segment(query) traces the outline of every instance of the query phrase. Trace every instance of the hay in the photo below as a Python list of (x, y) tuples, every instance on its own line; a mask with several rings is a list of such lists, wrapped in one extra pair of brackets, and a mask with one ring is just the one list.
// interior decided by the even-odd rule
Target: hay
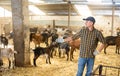
[[(55, 55), (54, 58), (51, 58), (51, 64), (46, 64), (45, 60), (45, 56), (40, 56), (37, 61), (37, 65), (39, 66), (35, 67), (32, 66), (28, 67), (16, 67), (15, 69), (11, 70), (4, 71), (0, 72), (0, 76), (76, 76), (77, 68), (78, 63), (77, 65), (77, 63), (79, 51), (77, 50), (78, 51), (74, 52), (74, 60), (72, 61), (66, 61), (66, 57), (64, 58), (59, 58), (58, 53), (56, 57)], [(111, 66), (116, 66), (120, 67), (120, 60), (119, 62), (120, 55), (116, 54), (115, 53), (115, 47), (108, 47), (107, 49), (107, 53), (106, 56), (103, 52), (103, 51), (98, 55), (96, 57), (94, 68), (95, 69), (99, 64)], [(106, 76), (114, 76), (115, 72), (115, 70), (113, 73), (113, 69), (111, 72), (111, 70), (109, 71), (108, 69), (108, 73), (110, 73)], [(33, 52), (31, 52), (31, 53), (31, 65), (34, 65), (32, 64)], [(6, 62), (5, 64), (7, 64)], [(85, 72), (84, 73), (85, 75)]]

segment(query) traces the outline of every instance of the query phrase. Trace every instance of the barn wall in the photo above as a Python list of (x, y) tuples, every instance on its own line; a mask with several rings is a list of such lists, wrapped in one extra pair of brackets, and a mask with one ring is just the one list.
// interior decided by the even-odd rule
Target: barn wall
[[(68, 24), (67, 25), (68, 21), (67, 22), (68, 18), (66, 15), (66, 17), (64, 16), (59, 16), (61, 17), (55, 16), (39, 16), (35, 17), (37, 16), (34, 16), (30, 17), (31, 22), (30, 20), (30, 23), (32, 25), (34, 25), (39, 27), (41, 25), (43, 28), (43, 25), (50, 25), (48, 24), (53, 25), (53, 20), (55, 20), (55, 24), (58, 25), (63, 25), (67, 26)], [(95, 16), (96, 21), (95, 28), (96, 26), (99, 30), (103, 30), (103, 34), (106, 36), (107, 35), (111, 35), (111, 30), (112, 22), (111, 24), (112, 20), (112, 17), (108, 16)], [(86, 17), (78, 16), (71, 16), (70, 26), (72, 26), (74, 28), (79, 27), (80, 25), (80, 27), (84, 25), (84, 21), (82, 19)], [(119, 27), (120, 29), (120, 25), (119, 25), (120, 21), (120, 17), (119, 16), (115, 16), (114, 19), (113, 31), (113, 35), (116, 35), (116, 29)]]
[(4, 33), (8, 33), (11, 29), (12, 31), (12, 24), (11, 21), (12, 23), (11, 19), (11, 18), (4, 17), (6, 18), (0, 17), (0, 34)]
[[(63, 26), (67, 26), (68, 24), (68, 20), (67, 22), (68, 18), (67, 16), (31, 16), (29, 17), (30, 23), (30, 25), (28, 26), (33, 27), (42, 27), (46, 28), (45, 24), (46, 25), (53, 25), (53, 20), (55, 20), (55, 24), (59, 26), (61, 25)], [(112, 20), (112, 17), (108, 16), (95, 16), (96, 20), (96, 22), (95, 27), (96, 27), (101, 30), (103, 30), (104, 35), (108, 34), (106, 35), (111, 35), (111, 34), (110, 30), (111, 32), (111, 28), (112, 22), (111, 24)], [(70, 25), (71, 26), (74, 28), (75, 26), (75, 28), (80, 26), (80, 27), (84, 25), (84, 21), (81, 19), (85, 18), (81, 16), (71, 16), (71, 20)], [(1, 21), (0, 22), (1, 28), (0, 29), (2, 33), (6, 31), (3, 30), (4, 25), (6, 24), (10, 24), (9, 28), (7, 29), (11, 30), (12, 28), (11, 18), (0, 18)], [(120, 27), (119, 22), (120, 24), (120, 18), (119, 16), (115, 16), (114, 21), (113, 31), (113, 35), (116, 35), (116, 28)], [(8, 25), (7, 26), (8, 28)]]
[[(112, 21), (112, 17), (108, 17), (106, 16), (107, 17), (103, 16), (100, 17), (99, 15), (97, 18), (96, 16), (96, 21), (97, 21), (95, 26), (98, 27), (98, 28), (103, 30), (104, 35), (111, 35), (111, 31)], [(113, 35), (116, 35), (116, 31), (117, 33), (116, 29), (119, 27), (120, 29), (120, 23), (119, 25), (120, 21), (120, 17), (114, 17), (114, 21), (113, 30)]]

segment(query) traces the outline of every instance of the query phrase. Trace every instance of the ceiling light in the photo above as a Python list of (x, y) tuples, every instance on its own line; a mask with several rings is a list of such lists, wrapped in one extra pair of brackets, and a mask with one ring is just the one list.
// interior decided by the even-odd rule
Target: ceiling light
[(102, 3), (102, 0), (87, 0), (89, 4), (90, 3)]
[(91, 16), (92, 15), (90, 10), (87, 5), (75, 5), (75, 6), (78, 11), (80, 15), (85, 16)]
[(29, 2), (36, 3), (46, 3), (44, 1), (36, 0), (28, 0)]
[(29, 5), (29, 10), (33, 13), (37, 15), (45, 15), (45, 13), (35, 6), (33, 5)]

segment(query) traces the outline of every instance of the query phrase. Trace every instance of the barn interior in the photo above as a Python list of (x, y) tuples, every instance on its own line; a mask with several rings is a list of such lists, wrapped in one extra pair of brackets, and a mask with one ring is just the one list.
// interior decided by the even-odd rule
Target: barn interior
[[(62, 75), (69, 76), (75, 76), (77, 71), (77, 62), (79, 51), (75, 52), (75, 57), (73, 61), (74, 62), (69, 61), (67, 62), (64, 58), (60, 59), (57, 57), (51, 59), (52, 63), (51, 65), (45, 63), (45, 57), (43, 56), (39, 59), (38, 60), (37, 64), (39, 64), (37, 68), (31, 67), (32, 63), (33, 53), (30, 48), (34, 48), (34, 43), (30, 44), (29, 37), (30, 31), (31, 33), (30, 28), (37, 28), (39, 32), (40, 31), (46, 29), (49, 25), (51, 29), (56, 28), (56, 29), (60, 28), (60, 29), (64, 28), (69, 29), (75, 32), (79, 31), (85, 24), (84, 23), (83, 18), (85, 18), (89, 16), (93, 16), (96, 20), (95, 27), (102, 32), (104, 36), (117, 36), (117, 32), (120, 32), (120, 0), (0, 0), (0, 35), (4, 34), (4, 35), (8, 37), (11, 31), (14, 33), (14, 38), (9, 40), (9, 43), (13, 45), (15, 50), (16, 50), (20, 53), (16, 56), (15, 56), (17, 64), (15, 69), (18, 71), (13, 70), (0, 72), (0, 75), (7, 76), (11, 75), (12, 76), (40, 76), (64, 76)], [(109, 50), (107, 55), (106, 55), (102, 52), (101, 54), (96, 57), (95, 67), (94, 69), (100, 64), (108, 65), (113, 66), (120, 67), (120, 63), (118, 59), (119, 59), (120, 55), (119, 54), (115, 54), (115, 46), (110, 46)], [(118, 75), (114, 73), (117, 71), (112, 70), (112, 73), (110, 69), (108, 76), (116, 76)], [(6, 62), (9, 62), (5, 59), (5, 66), (8, 65)], [(30, 70), (31, 71), (33, 72), (31, 74)], [(34, 70), (36, 70), (35, 74)], [(50, 74), (48, 73), (50, 70)], [(41, 73), (38, 72), (42, 71), (41, 72)], [(62, 73), (65, 72), (67, 73)]]
[[(96, 27), (100, 27), (98, 28), (105, 31), (102, 32), (109, 34), (110, 36), (112, 31), (112, 35), (116, 35), (116, 29), (120, 27), (119, 24), (120, 18), (119, 20), (120, 12), (120, 1), (118, 0), (96, 0), (98, 1), (90, 0), (55, 0), (37, 0), (33, 1), (31, 0), (27, 0), (29, 1), (24, 3), (28, 4), (28, 11), (26, 11), (29, 17), (29, 24), (27, 24), (31, 27), (39, 27), (41, 26), (45, 28), (45, 27), (49, 25), (53, 26), (53, 23), (56, 26), (76, 27), (80, 27), (84, 25), (84, 21), (83, 23), (82, 19), (87, 17), (88, 16), (94, 16), (96, 19)], [(0, 0), (1, 11), (0, 15), (1, 21), (0, 20), (1, 29), (1, 33), (7, 33), (11, 31), (12, 29), (12, 15), (11, 0)], [(104, 29), (104, 28), (108, 28), (109, 29)], [(7, 27), (8, 25), (9, 27), (9, 28)], [(75, 27), (74, 29), (76, 29)]]

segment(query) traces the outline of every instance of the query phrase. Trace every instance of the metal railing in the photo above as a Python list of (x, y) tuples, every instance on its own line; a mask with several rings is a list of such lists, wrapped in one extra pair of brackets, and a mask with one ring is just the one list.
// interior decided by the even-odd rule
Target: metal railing
[[(105, 65), (100, 65), (91, 73), (91, 76), (120, 76), (120, 67), (115, 67), (115, 66), (105, 66)], [(112, 72), (116, 72), (112, 74)], [(111, 70), (111, 71), (108, 71), (108, 70)], [(110, 75), (111, 72), (111, 75)], [(114, 69), (114, 70), (113, 69)], [(113, 70), (113, 71), (112, 71)]]

